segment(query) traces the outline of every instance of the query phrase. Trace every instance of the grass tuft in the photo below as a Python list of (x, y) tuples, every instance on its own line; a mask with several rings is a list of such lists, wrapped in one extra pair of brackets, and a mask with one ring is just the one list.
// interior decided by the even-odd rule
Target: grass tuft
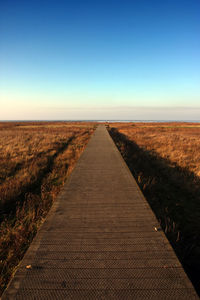
[(2, 293), (21, 259), (30, 244), (38, 229), (44, 220), (55, 198), (74, 167), (80, 155), (84, 149), (94, 129), (93, 123), (64, 123), (60, 122), (56, 123), (29, 123), (0, 123), (0, 208), (1, 212), (0, 227), (0, 293)]
[(164, 124), (154, 124), (146, 125), (136, 123), (134, 127), (132, 124), (111, 124), (110, 133), (117, 146), (158, 219), (165, 233), (168, 238), (187, 273), (194, 285), (198, 293), (200, 293), (200, 282), (199, 278), (200, 268), (200, 171), (199, 173), (200, 149), (199, 139), (200, 135), (200, 128), (194, 126), (190, 128), (182, 126), (169, 127)]

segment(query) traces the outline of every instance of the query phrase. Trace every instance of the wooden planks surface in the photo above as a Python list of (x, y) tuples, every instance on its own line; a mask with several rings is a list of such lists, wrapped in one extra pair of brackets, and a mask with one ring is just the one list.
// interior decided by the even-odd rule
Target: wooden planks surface
[[(1, 299), (87, 299), (199, 299), (169, 243), (161, 230), (155, 231), (159, 225), (152, 211), (143, 196), (121, 156), (104, 126), (99, 125), (64, 188), (51, 210), (47, 219), (28, 250), (8, 288)], [(31, 265), (30, 270), (25, 267)]]

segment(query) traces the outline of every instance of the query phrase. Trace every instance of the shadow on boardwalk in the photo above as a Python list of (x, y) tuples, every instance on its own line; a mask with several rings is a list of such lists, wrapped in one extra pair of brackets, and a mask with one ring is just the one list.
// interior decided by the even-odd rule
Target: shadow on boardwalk
[(124, 135), (118, 132), (115, 128), (111, 128), (109, 132), (116, 144), (136, 180), (157, 217), (161, 225), (188, 275), (189, 276), (197, 291), (200, 295), (200, 281), (199, 277), (200, 269), (200, 179), (193, 173), (176, 165), (173, 165), (169, 160), (161, 158), (154, 152), (141, 148), (135, 143), (131, 141)]

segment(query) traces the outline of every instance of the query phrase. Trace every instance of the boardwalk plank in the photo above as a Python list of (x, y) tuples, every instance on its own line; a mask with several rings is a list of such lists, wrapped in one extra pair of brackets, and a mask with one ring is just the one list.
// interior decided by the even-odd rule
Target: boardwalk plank
[[(8, 288), (4, 293), (2, 299), (62, 299), (179, 299), (198, 299), (194, 289), (163, 232), (154, 228), (159, 228), (159, 223), (145, 199), (103, 124), (98, 127), (65, 186), (53, 206), (45, 222), (28, 250)], [(31, 265), (31, 269), (26, 269), (26, 265)]]

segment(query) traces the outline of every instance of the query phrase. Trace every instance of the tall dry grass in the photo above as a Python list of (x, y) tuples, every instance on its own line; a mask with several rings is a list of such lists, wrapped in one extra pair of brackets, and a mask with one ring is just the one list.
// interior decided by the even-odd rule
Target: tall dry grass
[(145, 196), (155, 213), (162, 227), (198, 292), (200, 292), (200, 282), (199, 278), (200, 268), (200, 142), (200, 124), (176, 123), (167, 123), (151, 124), (139, 123), (119, 124), (110, 124), (110, 133), (117, 145), (129, 167), (132, 173), (136, 179)]
[(94, 123), (56, 123), (50, 122), (30, 123), (0, 123), (0, 203), (1, 213), (0, 236), (0, 278), (1, 292), (4, 289), (12, 274), (25, 252), (50, 208), (53, 201), (67, 178), (71, 172), (75, 164), (86, 145), (94, 129)]
[(153, 123), (148, 124), (142, 123), (134, 123), (136, 124), (124, 125), (116, 124), (115, 126), (121, 133), (126, 135), (128, 138), (136, 143), (141, 147), (157, 154), (163, 158), (168, 159), (171, 163), (172, 166), (177, 165), (183, 168), (185, 168), (194, 173), (195, 175), (200, 176), (200, 124), (190, 123), (161, 123), (157, 124)]

